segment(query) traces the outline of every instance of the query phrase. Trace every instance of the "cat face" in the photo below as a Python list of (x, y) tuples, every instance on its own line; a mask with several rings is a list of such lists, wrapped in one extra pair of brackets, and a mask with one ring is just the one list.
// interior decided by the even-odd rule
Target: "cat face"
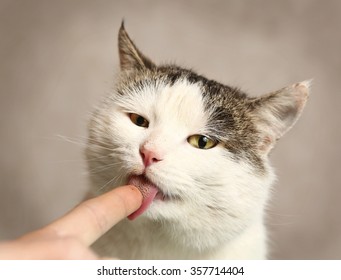
[(200, 250), (218, 245), (222, 241), (231, 239), (242, 231), (251, 223), (260, 217), (268, 196), (268, 191), (274, 176), (268, 162), (267, 155), (278, 138), (290, 128), (299, 116), (307, 97), (307, 83), (300, 83), (260, 98), (249, 98), (239, 90), (218, 83), (176, 66), (157, 66), (142, 54), (130, 40), (122, 25), (119, 35), (119, 48), (122, 73), (114, 93), (108, 96), (94, 113), (89, 125), (89, 139), (87, 154), (94, 193), (100, 193), (120, 185), (130, 183), (136, 185), (144, 195), (144, 208), (134, 214), (133, 218), (153, 220), (162, 224), (168, 234), (186, 246), (196, 247)]

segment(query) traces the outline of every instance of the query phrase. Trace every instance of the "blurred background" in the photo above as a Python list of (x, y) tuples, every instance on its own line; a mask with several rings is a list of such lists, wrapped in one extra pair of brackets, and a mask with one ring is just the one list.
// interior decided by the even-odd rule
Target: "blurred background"
[(268, 209), (268, 223), (272, 259), (341, 259), (341, 170), (340, 82), (341, 78), (341, 1), (306, 0), (272, 1), (217, 1), (122, 1), (61, 0), (57, 1), (35, 0), (0, 0), (0, 233), (0, 239), (13, 238), (43, 225), (62, 215), (81, 200), (88, 187), (87, 177), (83, 154), (89, 112), (112, 87), (118, 68), (117, 32), (123, 17), (128, 32), (141, 50), (156, 62), (175, 62), (223, 83), (240, 87), (254, 96), (269, 92), (306, 79), (314, 78), (311, 97), (301, 118), (293, 129), (281, 139), (271, 156), (278, 177)]

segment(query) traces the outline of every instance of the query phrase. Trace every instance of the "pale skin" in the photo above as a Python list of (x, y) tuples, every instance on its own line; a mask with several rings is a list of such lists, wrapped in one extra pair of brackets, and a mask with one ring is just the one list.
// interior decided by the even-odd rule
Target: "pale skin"
[(143, 199), (141, 192), (134, 186), (129, 185), (117, 188), (100, 196), (84, 201), (68, 213), (50, 224), (38, 230), (28, 233), (14, 240), (0, 243), (0, 259), (100, 259), (89, 247), (94, 242), (118, 222), (134, 212), (140, 207)]

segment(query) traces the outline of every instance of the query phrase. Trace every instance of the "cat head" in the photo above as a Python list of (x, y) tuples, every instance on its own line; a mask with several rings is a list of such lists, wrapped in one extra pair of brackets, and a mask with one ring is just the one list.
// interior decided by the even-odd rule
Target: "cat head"
[(308, 96), (309, 82), (302, 82), (256, 98), (249, 97), (240, 90), (206, 78), (191, 71), (174, 65), (156, 65), (140, 51), (129, 37), (122, 24), (119, 33), (119, 51), (121, 72), (113, 93), (107, 96), (95, 111), (89, 124), (89, 139), (87, 154), (94, 193), (101, 193), (119, 185), (130, 183), (137, 185), (144, 194), (146, 208), (138, 212), (138, 219), (146, 219), (161, 224), (164, 231), (180, 244), (201, 250), (219, 245), (221, 241), (231, 239), (256, 220), (261, 218), (274, 175), (268, 160), (268, 155), (275, 144), (295, 123), (303, 110)]

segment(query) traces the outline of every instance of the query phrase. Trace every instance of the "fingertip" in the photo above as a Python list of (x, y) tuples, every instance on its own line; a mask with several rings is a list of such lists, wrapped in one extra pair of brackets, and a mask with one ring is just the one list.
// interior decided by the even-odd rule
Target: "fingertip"
[(115, 191), (117, 194), (121, 193), (125, 201), (128, 202), (128, 208), (127, 206), (129, 212), (132, 212), (136, 210), (141, 206), (143, 199), (143, 198), (142, 194), (138, 188), (133, 185), (124, 185), (126, 186), (122, 186), (115, 189)]
[(139, 200), (140, 198), (141, 202), (142, 204), (143, 197), (141, 192), (136, 186), (132, 185), (127, 185), (132, 191), (132, 192), (136, 193), (134, 194)]

